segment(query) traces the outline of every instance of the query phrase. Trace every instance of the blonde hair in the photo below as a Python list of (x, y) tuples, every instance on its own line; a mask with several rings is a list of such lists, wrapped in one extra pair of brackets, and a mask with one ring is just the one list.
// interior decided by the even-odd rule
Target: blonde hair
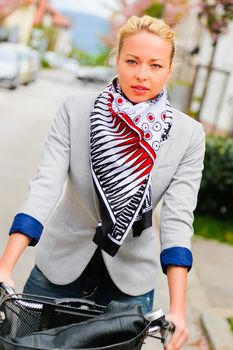
[(116, 47), (117, 55), (117, 59), (119, 56), (125, 39), (129, 36), (137, 33), (141, 31), (146, 31), (150, 33), (154, 34), (166, 40), (171, 43), (172, 50), (171, 51), (171, 63), (173, 59), (175, 52), (175, 36), (172, 30), (163, 20), (159, 19), (146, 15), (140, 17), (134, 16), (130, 17), (127, 21), (121, 28), (118, 33), (117, 48)]

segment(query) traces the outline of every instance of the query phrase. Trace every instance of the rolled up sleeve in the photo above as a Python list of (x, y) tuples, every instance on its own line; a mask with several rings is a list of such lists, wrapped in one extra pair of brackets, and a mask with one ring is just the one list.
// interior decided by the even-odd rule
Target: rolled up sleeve
[(182, 247), (174, 247), (172, 248), (165, 249), (161, 252), (160, 259), (160, 260), (163, 272), (166, 274), (168, 266), (178, 266), (187, 267), (188, 271), (192, 268), (192, 264), (193, 260), (192, 253), (189, 249)]
[(21, 233), (31, 238), (29, 245), (34, 246), (37, 244), (39, 240), (43, 230), (43, 225), (37, 220), (31, 216), (23, 213), (18, 213), (15, 217), (9, 232), (10, 235), (14, 233)]

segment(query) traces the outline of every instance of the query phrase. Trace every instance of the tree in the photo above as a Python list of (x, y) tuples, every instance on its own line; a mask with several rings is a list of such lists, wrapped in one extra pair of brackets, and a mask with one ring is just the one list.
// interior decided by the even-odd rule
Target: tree
[(209, 31), (212, 38), (213, 45), (216, 45), (219, 35), (226, 32), (228, 28), (229, 21), (233, 20), (233, 0), (201, 0), (199, 5), (200, 9), (199, 16), (201, 22), (207, 29)]
[(135, 1), (129, 0), (119, 0), (118, 2), (119, 6), (117, 11), (113, 11), (111, 19), (111, 31), (110, 35), (104, 37), (103, 39), (107, 47), (111, 48), (116, 46), (116, 35), (120, 27), (125, 23), (127, 19), (133, 15), (140, 16), (147, 14), (153, 17), (162, 18), (172, 27), (179, 23), (188, 12), (190, 8), (189, 1), (187, 0), (139, 0)]
[(220, 35), (225, 33), (227, 31), (229, 23), (233, 18), (233, 0), (200, 0), (199, 7), (200, 7), (199, 16), (200, 20), (202, 24), (209, 32), (211, 36), (212, 40), (212, 46), (213, 46), (211, 55), (209, 63), (207, 69), (207, 74), (203, 91), (202, 96), (201, 102), (199, 108), (199, 114), (200, 114), (206, 95), (208, 87), (209, 79), (212, 71), (218, 40)]

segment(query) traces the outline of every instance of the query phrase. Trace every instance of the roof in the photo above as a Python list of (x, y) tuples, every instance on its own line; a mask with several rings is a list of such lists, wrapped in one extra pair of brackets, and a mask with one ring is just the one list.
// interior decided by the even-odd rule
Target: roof
[(0, 19), (2, 19), (6, 17), (10, 14), (16, 9), (23, 3), (23, 0), (1, 0), (0, 3)]
[(52, 18), (52, 22), (54, 26), (56, 26), (64, 28), (68, 28), (72, 25), (71, 24), (70, 20), (61, 13), (56, 10), (49, 4), (50, 0), (42, 0), (38, 1), (34, 0), (1, 0), (0, 3), (0, 19), (2, 19), (6, 17), (22, 5), (26, 5), (30, 6), (32, 4), (37, 4), (37, 9), (34, 21), (34, 24), (37, 25), (42, 23), (44, 15), (46, 14), (50, 14)]
[(49, 0), (40, 0), (35, 17), (34, 24), (37, 25), (41, 24), (43, 22), (43, 18), (46, 14), (50, 14), (52, 18), (52, 21), (53, 25), (61, 27), (67, 28), (71, 26), (71, 23), (69, 19), (49, 5)]

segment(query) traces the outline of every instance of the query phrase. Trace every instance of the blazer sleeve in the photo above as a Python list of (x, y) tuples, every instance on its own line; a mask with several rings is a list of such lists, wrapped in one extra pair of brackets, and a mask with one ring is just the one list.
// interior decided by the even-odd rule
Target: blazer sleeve
[(46, 139), (45, 145), (41, 160), (36, 174), (29, 184), (29, 189), (22, 207), (20, 213), (15, 216), (10, 232), (10, 233), (21, 232), (31, 237), (33, 241), (32, 246), (38, 241), (43, 229), (43, 227), (56, 204), (61, 194), (69, 170), (70, 148), (70, 130), (69, 107), (72, 102), (72, 98), (70, 96), (61, 106), (55, 116), (49, 133)]
[(173, 177), (167, 190), (164, 195), (161, 213), (160, 233), (161, 247), (162, 251), (160, 257), (162, 267), (164, 274), (169, 265), (186, 266), (190, 271), (192, 264), (191, 239), (193, 232), (193, 221), (194, 217), (193, 213), (196, 207), (198, 193), (202, 175), (205, 147), (205, 136), (202, 125), (199, 122), (193, 131), (190, 143)]

